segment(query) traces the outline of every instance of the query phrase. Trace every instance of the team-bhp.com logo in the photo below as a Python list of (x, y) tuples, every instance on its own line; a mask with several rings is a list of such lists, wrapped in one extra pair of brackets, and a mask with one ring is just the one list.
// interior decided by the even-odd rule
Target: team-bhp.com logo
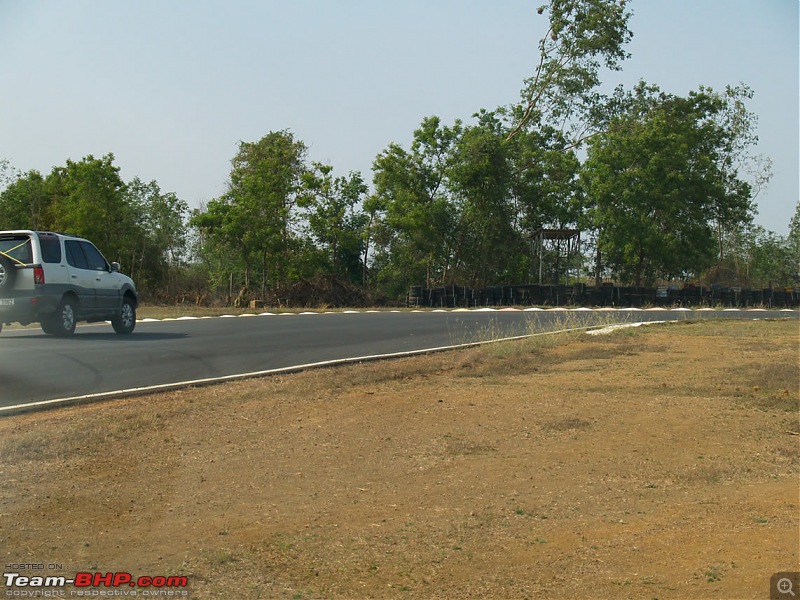
[[(188, 578), (184, 576), (143, 576), (135, 577), (129, 572), (77, 572), (74, 577), (58, 576), (23, 575), (13, 572), (5, 572), (3, 576), (6, 589), (5, 596), (13, 597), (120, 596), (154, 596), (187, 597)], [(73, 586), (77, 589), (62, 590), (68, 586)]]

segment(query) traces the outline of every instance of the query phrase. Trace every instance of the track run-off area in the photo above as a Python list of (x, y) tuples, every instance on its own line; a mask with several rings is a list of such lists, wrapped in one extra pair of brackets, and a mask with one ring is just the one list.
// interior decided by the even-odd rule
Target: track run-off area
[(117, 336), (108, 324), (82, 325), (71, 338), (55, 338), (33, 328), (4, 330), (0, 335), (0, 415), (90, 401), (121, 397), (340, 364), (385, 359), (470, 346), (500, 340), (550, 334), (568, 329), (599, 329), (614, 325), (708, 319), (798, 319), (800, 311), (757, 309), (597, 309), (481, 308), (469, 309), (393, 311), (288, 312), (140, 320), (132, 336)]

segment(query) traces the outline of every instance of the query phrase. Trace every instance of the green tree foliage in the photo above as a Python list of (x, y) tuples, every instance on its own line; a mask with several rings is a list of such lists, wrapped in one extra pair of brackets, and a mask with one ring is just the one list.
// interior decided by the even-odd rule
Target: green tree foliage
[(381, 211), (382, 217), (375, 240), (382, 246), (376, 258), (381, 281), (385, 283), (392, 281), (391, 287), (396, 291), (418, 282), (434, 285), (446, 281), (451, 266), (452, 248), (452, 233), (458, 218), (449, 187), (448, 177), (455, 143), (463, 130), (459, 121), (452, 127), (443, 126), (438, 117), (425, 118), (416, 132), (409, 152), (395, 143), (378, 155), (373, 165), (375, 193), (367, 209)]
[(540, 228), (560, 228), (577, 226), (582, 217), (584, 200), (579, 180), (581, 165), (576, 153), (562, 133), (550, 127), (544, 126), (538, 129), (521, 132), (508, 142), (509, 148), (507, 152), (511, 162), (512, 178), (512, 192), (517, 209), (520, 228), (528, 234)]
[(33, 170), (15, 177), (0, 194), (0, 229), (42, 229), (51, 227), (50, 206), (52, 199), (48, 192), (44, 177), (37, 171)]
[(790, 222), (789, 233), (787, 239), (787, 243), (789, 262), (789, 268), (791, 275), (791, 282), (794, 284), (800, 284), (800, 201), (796, 205), (795, 213)]
[(50, 223), (52, 228), (86, 237), (94, 241), (111, 260), (121, 261), (133, 255), (133, 249), (140, 232), (136, 226), (136, 210), (125, 201), (125, 185), (119, 174), (119, 168), (113, 164), (114, 154), (108, 154), (98, 160), (90, 155), (78, 162), (68, 160), (65, 167), (55, 167), (47, 179), (47, 186), (51, 197), (50, 210)]
[(161, 294), (170, 297), (175, 296), (181, 268), (186, 259), (187, 251), (187, 239), (186, 220), (189, 212), (188, 205), (173, 193), (163, 193), (155, 180), (147, 183), (137, 177), (127, 184), (124, 194), (126, 204), (135, 215), (135, 223), (132, 225), (138, 236), (136, 244), (132, 245), (129, 267), (132, 274), (140, 285), (156, 290), (160, 290)]
[(415, 132), (410, 151), (395, 144), (379, 155), (374, 164), (375, 194), (365, 206), (366, 210), (379, 209), (375, 240), (379, 250), (376, 261), (381, 281), (393, 290), (407, 289), (409, 285), (424, 283), (428, 286), (456, 284), (478, 286), (517, 282), (529, 280), (531, 233), (542, 227), (575, 227), (582, 214), (582, 195), (578, 177), (580, 163), (562, 132), (550, 127), (522, 131), (511, 138), (501, 114), (480, 111), (475, 125), (467, 126), (458, 121), (451, 127), (443, 126), (438, 117), (428, 117)]
[(524, 82), (521, 103), (512, 109), (511, 116), (514, 124), (506, 136), (512, 138), (526, 129), (549, 123), (560, 127), (568, 125), (576, 144), (593, 125), (602, 109), (604, 98), (595, 91), (600, 83), (600, 72), (603, 67), (619, 71), (621, 62), (629, 56), (623, 48), (633, 35), (628, 29), (630, 14), (627, 7), (629, 0), (551, 0), (548, 4), (539, 7), (537, 13), (549, 15), (549, 29), (539, 43), (539, 61), (534, 74)]
[(30, 171), (15, 178), (0, 195), (0, 227), (5, 228), (46, 229), (69, 232), (91, 238), (113, 260), (121, 260), (131, 256), (134, 240), (139, 236), (136, 208), (126, 202), (125, 193), (126, 187), (119, 174), (119, 168), (113, 164), (114, 156), (109, 154), (99, 159), (89, 156), (78, 162), (68, 160), (65, 167), (55, 167), (48, 176), (44, 178), (38, 171)]
[(787, 239), (771, 231), (767, 231), (762, 227), (755, 225), (748, 240), (749, 244), (747, 255), (748, 261), (745, 266), (746, 270), (746, 281), (748, 285), (757, 288), (781, 288), (785, 286), (791, 286), (795, 283), (797, 274), (796, 265), (793, 260), (790, 243)]
[(207, 204), (190, 212), (189, 225), (192, 232), (191, 259), (200, 278), (208, 283), (204, 296), (210, 300), (211, 294), (224, 289), (231, 300), (235, 279), (236, 285), (243, 285), (241, 275), (244, 270), (241, 252), (229, 214), (231, 207), (221, 201), (213, 200)]
[(89, 156), (77, 162), (69, 161), (62, 167), (55, 167), (46, 178), (36, 171), (16, 175), (0, 194), (0, 229), (23, 229), (63, 231), (88, 238), (95, 242), (109, 259), (122, 263), (122, 267), (136, 278), (145, 297), (157, 296), (179, 277), (177, 268), (186, 247), (185, 217), (189, 207), (172, 193), (163, 194), (155, 182), (145, 183), (136, 178), (128, 185), (122, 180), (111, 153), (99, 159)]
[(12, 165), (10, 161), (6, 158), (0, 158), (0, 192), (18, 178), (20, 174)]
[(232, 213), (243, 236), (242, 242), (247, 263), (251, 253), (256, 257), (265, 285), (270, 272), (275, 282), (283, 282), (289, 273), (293, 228), (295, 224), (295, 207), (303, 176), (306, 170), (305, 158), (307, 150), (303, 143), (295, 140), (289, 131), (271, 132), (256, 143), (241, 143), (239, 150), (232, 163), (230, 188), (226, 198), (235, 209)]
[(636, 90), (635, 101), (628, 111), (613, 119), (607, 132), (592, 139), (583, 175), (585, 186), (591, 201), (590, 222), (599, 232), (599, 246), (607, 264), (613, 267), (623, 278), (639, 285), (660, 278), (680, 277), (699, 272), (711, 265), (715, 256), (713, 222), (722, 213), (727, 221), (745, 221), (752, 210), (749, 185), (739, 179), (727, 159), (734, 132), (721, 126), (717, 118), (727, 106), (724, 98), (704, 88), (684, 98), (661, 93), (658, 89), (640, 84)]
[(200, 231), (203, 242), (203, 252), (207, 265), (219, 274), (234, 276), (243, 285), (240, 297), (245, 297), (252, 289), (260, 289), (262, 296), (268, 288), (284, 284), (297, 274), (295, 270), (302, 261), (297, 260), (304, 245), (298, 234), (298, 222), (297, 205), (307, 168), (305, 163), (306, 147), (288, 131), (270, 132), (257, 142), (241, 142), (237, 153), (233, 159), (228, 190), (222, 197), (209, 202), (206, 210), (195, 212), (190, 222)]
[(333, 177), (333, 170), (332, 166), (315, 163), (312, 170), (308, 171), (304, 178), (304, 192), (298, 204), (306, 210), (305, 216), (308, 224), (308, 229), (320, 253), (321, 261), (320, 269), (355, 283), (363, 281), (363, 268), (362, 259), (365, 243), (364, 231), (368, 223), (368, 216), (359, 208), (368, 190), (360, 173), (352, 173), (347, 177)]
[(800, 284), (800, 204), (798, 204), (794, 215), (790, 222), (788, 236), (782, 236), (757, 225), (747, 224), (734, 231), (726, 233), (725, 243), (728, 254), (720, 269), (712, 269), (712, 280), (717, 279), (720, 283), (755, 288), (775, 288), (794, 287)]
[(465, 129), (456, 146), (450, 180), (459, 215), (455, 238), (457, 242), (454, 249), (454, 280), (473, 285), (484, 285), (525, 280), (527, 252), (522, 234), (517, 225), (517, 217), (510, 193), (512, 172), (508, 146), (498, 131), (485, 125)]
[(379, 208), (379, 217), (375, 240), (380, 249), (376, 262), (382, 282), (394, 290), (405, 289), (410, 285), (423, 283), (429, 286), (456, 284), (478, 286), (525, 281), (530, 277), (530, 237), (535, 230), (544, 227), (575, 227), (582, 215), (582, 191), (578, 181), (579, 161), (564, 135), (552, 127), (522, 131), (509, 139), (508, 127), (497, 113), (480, 111), (476, 125), (466, 127), (458, 120), (453, 127), (444, 127), (436, 116), (427, 118), (417, 130), (410, 151), (393, 144), (374, 161), (375, 193), (364, 209)]

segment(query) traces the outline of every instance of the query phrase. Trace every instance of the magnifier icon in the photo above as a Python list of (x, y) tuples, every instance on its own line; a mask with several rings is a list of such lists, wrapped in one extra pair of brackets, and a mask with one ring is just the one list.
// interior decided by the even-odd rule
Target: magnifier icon
[(793, 583), (791, 579), (787, 578), (782, 578), (778, 580), (776, 587), (778, 591), (782, 594), (789, 594), (793, 597), (796, 596), (793, 590)]

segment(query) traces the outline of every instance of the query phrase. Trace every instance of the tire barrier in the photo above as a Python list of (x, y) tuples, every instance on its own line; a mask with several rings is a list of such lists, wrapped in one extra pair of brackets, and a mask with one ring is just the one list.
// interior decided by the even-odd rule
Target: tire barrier
[(562, 306), (635, 307), (660, 306), (670, 307), (793, 308), (800, 306), (800, 288), (788, 289), (746, 289), (735, 287), (725, 288), (718, 286), (686, 286), (682, 288), (671, 286), (649, 287), (625, 287), (608, 284), (596, 287), (583, 284), (567, 285), (550, 285), (526, 284), (477, 288), (453, 285), (434, 288), (412, 286), (406, 296), (406, 307), (455, 308), (465, 308), (511, 306)]

